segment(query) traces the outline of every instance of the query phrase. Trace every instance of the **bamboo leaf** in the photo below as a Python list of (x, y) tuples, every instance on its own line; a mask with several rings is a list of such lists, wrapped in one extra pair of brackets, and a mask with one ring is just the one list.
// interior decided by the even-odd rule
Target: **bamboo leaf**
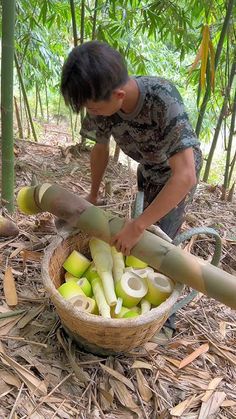
[(148, 383), (140, 369), (137, 369), (136, 371), (137, 383), (139, 392), (142, 398), (145, 402), (149, 402), (152, 397), (152, 392), (148, 386)]
[(8, 266), (5, 272), (4, 278), (3, 281), (3, 285), (4, 293), (8, 306), (16, 306), (18, 302), (18, 299), (16, 291), (15, 282), (12, 272), (12, 268), (9, 266)]
[(211, 80), (211, 88), (214, 93), (215, 83), (215, 53), (213, 44), (211, 39), (209, 39), (209, 44), (210, 58), (210, 62)]
[(118, 372), (109, 367), (102, 364), (100, 364), (100, 365), (104, 371), (105, 371), (109, 374), (114, 377), (118, 380), (124, 384), (129, 388), (134, 391), (135, 390), (134, 387), (133, 383), (127, 378)]
[(202, 345), (181, 361), (178, 367), (179, 369), (183, 368), (193, 361), (194, 360), (201, 355), (205, 353), (209, 350), (209, 344), (207, 343)]
[(200, 46), (194, 61), (191, 66), (189, 70), (189, 74), (191, 74), (194, 69), (196, 69), (196, 68), (198, 64), (202, 58), (202, 54), (203, 48), (202, 41), (200, 45)]
[(47, 393), (47, 387), (44, 381), (43, 381), (39, 379), (31, 372), (7, 355), (5, 353), (1, 352), (0, 358), (5, 364), (10, 366), (18, 375), (22, 381), (24, 381), (28, 388), (35, 394), (45, 396)]
[(201, 70), (201, 77), (200, 75), (201, 81), (201, 88), (203, 89), (205, 85), (206, 75), (207, 62), (208, 58), (209, 46), (209, 42), (210, 36), (209, 27), (208, 25), (204, 25), (203, 29), (202, 46), (202, 51)]
[(127, 390), (126, 386), (122, 383), (116, 380), (111, 378), (109, 381), (114, 392), (114, 393), (121, 404), (128, 409), (136, 413), (140, 419), (143, 417), (141, 412), (138, 406), (134, 401), (131, 395)]
[(203, 419), (211, 417), (216, 417), (216, 413), (224, 401), (226, 397), (226, 394), (223, 392), (217, 392), (213, 394), (207, 402), (203, 402), (201, 406), (200, 412), (198, 418), (199, 419)]

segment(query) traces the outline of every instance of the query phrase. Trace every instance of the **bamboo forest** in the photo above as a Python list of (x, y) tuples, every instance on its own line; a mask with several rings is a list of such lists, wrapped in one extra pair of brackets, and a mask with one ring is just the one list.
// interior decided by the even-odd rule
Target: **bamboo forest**
[(0, 214), (0, 419), (208, 419), (236, 419), (236, 124), (236, 3), (231, 0), (0, 0), (1, 19), (0, 58), (1, 63)]

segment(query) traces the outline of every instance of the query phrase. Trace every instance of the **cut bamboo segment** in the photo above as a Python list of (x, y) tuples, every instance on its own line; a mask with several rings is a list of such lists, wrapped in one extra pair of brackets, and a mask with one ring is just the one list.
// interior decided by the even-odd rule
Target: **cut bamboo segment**
[[(173, 280), (189, 286), (204, 294), (221, 302), (236, 310), (236, 277), (216, 267), (209, 263), (201, 261), (196, 257), (175, 246), (167, 241), (147, 231), (145, 231), (137, 244), (131, 249), (131, 254), (143, 261), (149, 266)], [(47, 211), (64, 220), (72, 227), (80, 230), (92, 236), (103, 240), (110, 244), (111, 237), (120, 231), (124, 225), (125, 220), (104, 211), (100, 208), (92, 205), (82, 198), (77, 195), (70, 192), (57, 185), (51, 185), (44, 193), (39, 204), (39, 193), (42, 185), (38, 185), (33, 187), (33, 192), (28, 197), (27, 208), (32, 206), (36, 210), (38, 207), (38, 212)]]

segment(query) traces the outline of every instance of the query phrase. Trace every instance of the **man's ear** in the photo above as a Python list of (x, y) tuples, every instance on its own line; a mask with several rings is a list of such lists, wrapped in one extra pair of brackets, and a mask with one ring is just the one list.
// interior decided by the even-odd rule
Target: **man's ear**
[(119, 99), (124, 99), (124, 98), (126, 94), (126, 92), (124, 90), (120, 89), (115, 89), (113, 92), (113, 96), (114, 94), (115, 98), (121, 100)]

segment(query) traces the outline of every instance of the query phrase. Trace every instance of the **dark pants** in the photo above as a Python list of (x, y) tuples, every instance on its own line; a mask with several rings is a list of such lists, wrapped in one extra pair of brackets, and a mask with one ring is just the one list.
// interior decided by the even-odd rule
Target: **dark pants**
[[(156, 223), (168, 236), (172, 239), (177, 235), (185, 218), (185, 210), (187, 205), (191, 202), (196, 189), (196, 185), (180, 203), (161, 219)], [(138, 166), (137, 173), (137, 177), (138, 189), (144, 192), (144, 209), (147, 208), (156, 197), (163, 187), (165, 185), (156, 185), (151, 183), (144, 178), (141, 172), (140, 166)]]

